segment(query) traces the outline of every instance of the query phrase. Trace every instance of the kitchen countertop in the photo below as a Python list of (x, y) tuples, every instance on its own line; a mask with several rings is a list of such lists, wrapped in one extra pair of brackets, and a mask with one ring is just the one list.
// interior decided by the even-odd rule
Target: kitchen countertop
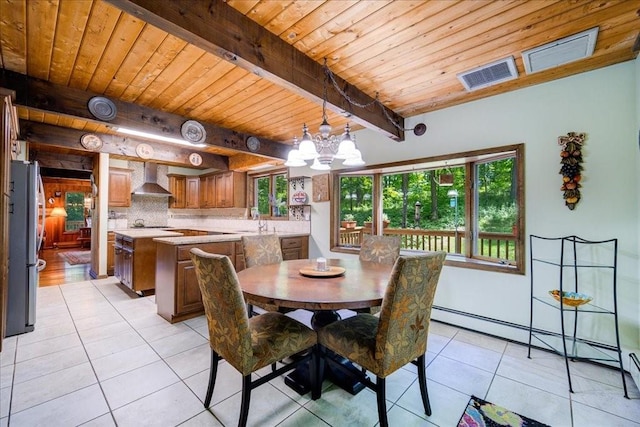
[[(257, 235), (261, 234), (257, 232), (222, 230), (219, 229), (187, 228), (193, 230), (206, 231), (216, 233), (233, 233), (231, 234), (217, 234), (194, 236), (171, 237), (167, 236), (160, 236), (153, 239), (156, 242), (175, 246), (208, 243), (218, 242), (239, 241), (243, 235)], [(300, 237), (309, 236), (309, 233), (289, 232), (277, 232), (276, 234), (280, 237)]]
[(129, 229), (125, 229), (113, 230), (115, 234), (120, 235), (131, 238), (143, 238), (166, 237), (178, 237), (184, 235), (181, 233), (172, 231), (164, 229), (152, 228), (133, 228)]

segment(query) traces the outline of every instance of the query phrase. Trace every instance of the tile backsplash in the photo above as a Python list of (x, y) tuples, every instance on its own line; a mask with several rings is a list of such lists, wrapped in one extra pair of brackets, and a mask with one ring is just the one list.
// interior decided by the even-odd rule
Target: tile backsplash
[(132, 199), (131, 206), (128, 210), (128, 224), (130, 228), (137, 219), (143, 219), (145, 226), (166, 226), (168, 223), (168, 197), (164, 197), (141, 195), (132, 195)]

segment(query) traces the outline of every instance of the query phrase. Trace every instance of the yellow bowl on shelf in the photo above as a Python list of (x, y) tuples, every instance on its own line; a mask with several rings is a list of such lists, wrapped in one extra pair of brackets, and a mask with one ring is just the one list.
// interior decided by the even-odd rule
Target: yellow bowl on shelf
[[(590, 302), (592, 299), (591, 297), (585, 294), (580, 293), (563, 291), (562, 294), (562, 303), (567, 306), (576, 307)], [(550, 295), (560, 303), (560, 292), (558, 289), (549, 291)]]

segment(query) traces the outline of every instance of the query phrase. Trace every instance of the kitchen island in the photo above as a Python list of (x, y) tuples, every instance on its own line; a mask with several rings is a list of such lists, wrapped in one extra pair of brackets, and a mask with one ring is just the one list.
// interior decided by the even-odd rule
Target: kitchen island
[(124, 286), (141, 295), (155, 288), (156, 276), (156, 244), (153, 239), (159, 237), (175, 237), (182, 236), (182, 233), (161, 229), (134, 228), (130, 229), (114, 230), (115, 237), (114, 250), (114, 275)]
[[(237, 271), (244, 269), (244, 258), (241, 241), (241, 235), (255, 235), (259, 233), (238, 231), (234, 232), (217, 229), (199, 229), (212, 234), (177, 237), (157, 237), (152, 240), (157, 244), (156, 267), (156, 302), (158, 309), (158, 314), (170, 322), (173, 323), (204, 314), (204, 309), (194, 267), (190, 257), (190, 249), (197, 247), (207, 252), (228, 255)], [(308, 233), (296, 233), (278, 232), (284, 259), (299, 259), (308, 258), (308, 250), (309, 240)]]

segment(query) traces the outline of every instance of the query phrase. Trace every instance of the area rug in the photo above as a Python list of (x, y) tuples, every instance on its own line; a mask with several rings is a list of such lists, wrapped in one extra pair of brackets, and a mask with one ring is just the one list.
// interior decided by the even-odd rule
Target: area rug
[(468, 404), (458, 423), (458, 427), (501, 427), (505, 426), (514, 427), (550, 427), (548, 425), (523, 416), (502, 407), (486, 401), (472, 395)]
[(85, 251), (72, 251), (60, 252), (59, 255), (63, 257), (69, 264), (74, 265), (83, 264), (87, 264), (91, 262), (91, 250)]

